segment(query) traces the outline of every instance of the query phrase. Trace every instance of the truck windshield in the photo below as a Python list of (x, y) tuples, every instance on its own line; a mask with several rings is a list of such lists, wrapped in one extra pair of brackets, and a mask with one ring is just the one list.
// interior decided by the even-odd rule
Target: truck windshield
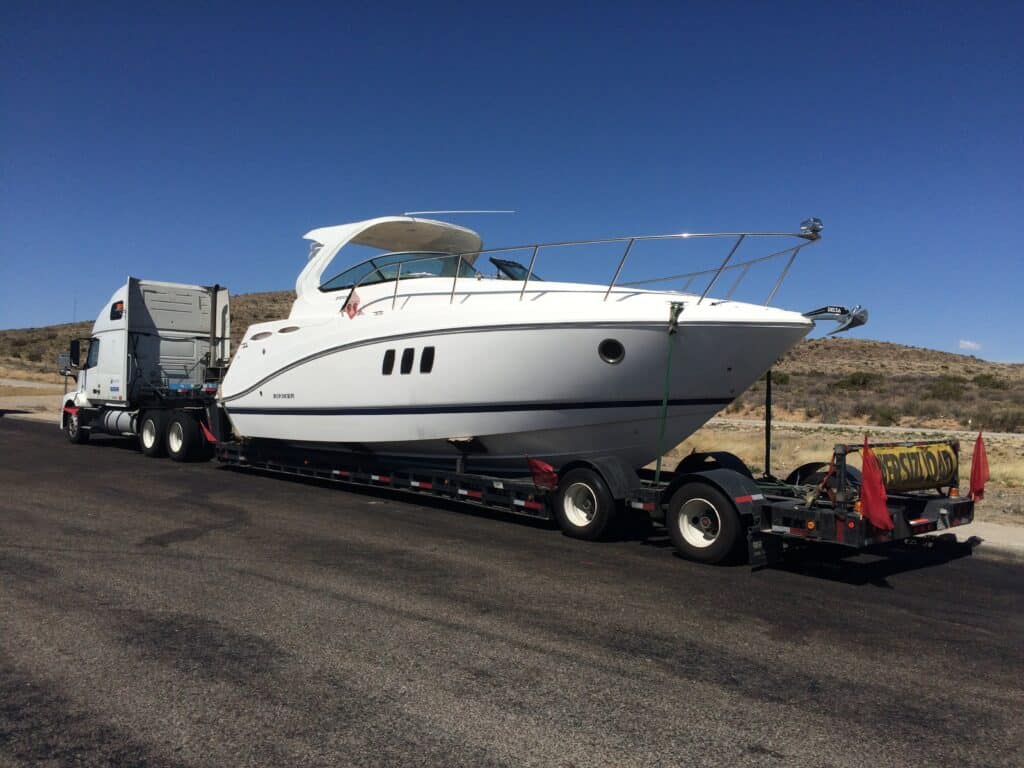
[(458, 267), (460, 277), (473, 277), (478, 273), (473, 266), (464, 260), (460, 261), (458, 255), (426, 252), (405, 252), (401, 253), (390, 253), (369, 259), (344, 271), (322, 283), (319, 290), (326, 292), (350, 288), (354, 285), (364, 285), (395, 280), (397, 276), (402, 280), (421, 277), (454, 277)]

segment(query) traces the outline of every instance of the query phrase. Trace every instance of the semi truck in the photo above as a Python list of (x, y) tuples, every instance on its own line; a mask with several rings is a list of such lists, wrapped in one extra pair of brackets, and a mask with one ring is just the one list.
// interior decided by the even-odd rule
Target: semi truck
[(861, 472), (848, 460), (866, 446), (838, 443), (829, 458), (798, 467), (781, 479), (771, 474), (771, 371), (766, 375), (765, 470), (756, 475), (738, 456), (724, 452), (692, 453), (670, 470), (636, 470), (608, 457), (561, 468), (524, 456), (521, 477), (495, 477), (467, 472), (457, 456), (450, 467), (399, 465), (374, 457), (292, 447), (246, 437), (235, 429), (217, 400), (218, 385), (230, 361), (230, 300), (227, 288), (129, 279), (102, 308), (88, 339), (71, 339), (63, 374), (75, 377), (77, 386), (64, 395), (59, 424), (71, 444), (84, 444), (96, 433), (134, 438), (145, 455), (183, 462), (216, 459), (223, 467), (291, 475), (374, 489), (391, 489), (556, 522), (565, 534), (586, 540), (609, 537), (629, 515), (641, 515), (663, 527), (682, 556), (709, 564), (744, 557), (754, 568), (772, 564), (790, 547), (830, 543), (855, 551), (971, 523), (974, 516), (974, 494), (959, 495), (959, 441), (953, 440), (873, 444), (886, 486), (884, 521), (864, 514)]
[(140, 448), (148, 457), (168, 456), (177, 461), (213, 456), (208, 442), (202, 439), (201, 424), (206, 407), (215, 399), (218, 382), (230, 356), (230, 313), (228, 289), (218, 286), (187, 285), (131, 278), (112, 295), (99, 314), (88, 339), (71, 339), (64, 374), (76, 374), (77, 387), (64, 395), (60, 423), (70, 443), (86, 443), (92, 434), (138, 437)]

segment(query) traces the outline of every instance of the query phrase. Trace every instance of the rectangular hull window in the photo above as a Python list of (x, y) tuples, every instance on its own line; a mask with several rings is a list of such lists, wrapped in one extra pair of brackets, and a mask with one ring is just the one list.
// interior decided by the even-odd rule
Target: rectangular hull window
[(410, 373), (412, 369), (414, 360), (414, 348), (405, 348), (403, 352), (400, 371), (403, 375)]
[(390, 349), (385, 352), (382, 367), (382, 374), (387, 375), (391, 375), (393, 371), (395, 360), (395, 350)]
[(423, 349), (420, 362), (420, 373), (431, 373), (434, 362), (435, 347), (429, 346)]

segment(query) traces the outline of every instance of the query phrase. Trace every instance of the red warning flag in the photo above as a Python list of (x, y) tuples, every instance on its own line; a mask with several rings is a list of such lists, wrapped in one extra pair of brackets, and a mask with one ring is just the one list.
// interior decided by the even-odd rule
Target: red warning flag
[(357, 293), (353, 290), (343, 307), (343, 310), (351, 320), (358, 313), (360, 306), (360, 299)]
[(862, 453), (862, 480), (860, 498), (863, 516), (875, 527), (882, 530), (892, 530), (894, 526), (887, 505), (887, 496), (881, 471), (877, 459), (868, 444), (867, 434), (865, 435)]
[(970, 481), (970, 494), (973, 499), (980, 500), (984, 498), (984, 487), (986, 483), (990, 478), (988, 463), (985, 447), (981, 432), (979, 432), (975, 445), (972, 461)]

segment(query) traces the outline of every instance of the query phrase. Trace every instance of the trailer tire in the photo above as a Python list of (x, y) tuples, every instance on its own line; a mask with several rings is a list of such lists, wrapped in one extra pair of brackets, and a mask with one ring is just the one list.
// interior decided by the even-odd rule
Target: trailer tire
[(198, 453), (200, 437), (197, 419), (187, 412), (178, 410), (174, 412), (167, 426), (166, 435), (166, 441), (167, 453), (172, 460), (180, 462), (188, 461)]
[(144, 455), (155, 458), (162, 457), (166, 454), (166, 413), (159, 410), (143, 411), (138, 420), (138, 436), (140, 449)]
[(724, 494), (712, 485), (701, 482), (690, 482), (679, 488), (670, 499), (665, 524), (674, 545), (683, 556), (702, 563), (714, 564), (722, 562), (737, 554), (744, 539), (741, 521), (735, 506)]
[(66, 413), (64, 421), (64, 431), (67, 438), (70, 443), (78, 445), (84, 444), (89, 441), (90, 434), (89, 430), (82, 428), (80, 419), (78, 413)]
[(555, 499), (554, 510), (556, 519), (564, 534), (571, 537), (587, 540), (597, 540), (610, 531), (616, 521), (617, 511), (616, 503), (602, 476), (593, 469), (582, 467), (570, 471), (561, 478)]

